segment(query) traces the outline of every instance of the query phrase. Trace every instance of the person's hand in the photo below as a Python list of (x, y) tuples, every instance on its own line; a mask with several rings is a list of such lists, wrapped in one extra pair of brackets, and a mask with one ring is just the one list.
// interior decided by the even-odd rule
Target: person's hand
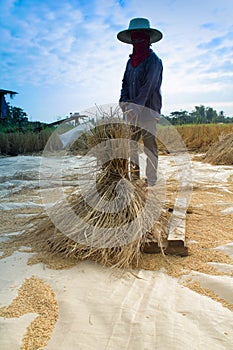
[(126, 106), (124, 114), (125, 114), (125, 118), (127, 122), (135, 124), (137, 120), (139, 113), (138, 106), (135, 104), (131, 102), (126, 104), (128, 105)]
[(119, 105), (123, 113), (127, 110), (128, 102), (119, 102)]
[(126, 121), (132, 124), (136, 124), (135, 123), (137, 119), (137, 116), (133, 111), (129, 110), (126, 112), (125, 111)]
[(160, 121), (160, 117), (161, 117), (159, 112), (155, 112), (154, 115), (155, 119), (157, 123)]

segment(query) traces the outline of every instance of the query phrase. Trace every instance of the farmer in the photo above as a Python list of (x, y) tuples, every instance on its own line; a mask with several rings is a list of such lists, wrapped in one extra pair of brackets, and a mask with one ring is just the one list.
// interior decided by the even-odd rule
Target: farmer
[(140, 178), (138, 147), (138, 142), (141, 136), (143, 141), (145, 153), (147, 157), (145, 187), (154, 186), (157, 179), (158, 153), (156, 139), (156, 125), (160, 115), (162, 103), (162, 99), (160, 89), (162, 81), (162, 75), (163, 67), (161, 59), (156, 55), (150, 47), (152, 43), (156, 42), (162, 39), (162, 33), (156, 29), (150, 28), (149, 20), (145, 18), (133, 18), (130, 22), (128, 29), (122, 31), (117, 34), (117, 38), (122, 42), (133, 45), (133, 51), (127, 63), (123, 78), (120, 99), (119, 101), (125, 117), (132, 126), (132, 140), (130, 148), (130, 165), (131, 179), (134, 180)]

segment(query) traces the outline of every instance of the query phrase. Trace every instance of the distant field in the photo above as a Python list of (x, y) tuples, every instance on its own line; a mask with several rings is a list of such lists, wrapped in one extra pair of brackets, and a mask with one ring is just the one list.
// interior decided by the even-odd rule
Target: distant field
[[(220, 137), (227, 134), (233, 134), (233, 124), (195, 124), (193, 125), (183, 125), (175, 127), (179, 133), (185, 145), (189, 151), (195, 152), (199, 153), (206, 152), (212, 144), (219, 140)], [(169, 127), (169, 126), (158, 128), (158, 143), (160, 151), (167, 153), (166, 152), (166, 145), (172, 145), (176, 136), (174, 130), (174, 126)], [(165, 140), (165, 142), (161, 143), (160, 140)]]
[(4, 133), (0, 132), (0, 154), (5, 155), (29, 154), (41, 152), (44, 148), (48, 140), (52, 133), (52, 130), (44, 130), (39, 133), (28, 132), (24, 133), (20, 132), (8, 133)]
[[(158, 143), (160, 152), (167, 153), (167, 146), (173, 147), (174, 139), (177, 139), (177, 133), (173, 130), (177, 130), (188, 150), (192, 152), (202, 153), (208, 151), (209, 147), (223, 135), (233, 133), (233, 124), (200, 124), (196, 125), (166, 126), (162, 126), (158, 128)], [(4, 155), (27, 154), (42, 152), (52, 132), (51, 130), (44, 130), (39, 133), (28, 132), (26, 133), (19, 132), (13, 133), (0, 133), (0, 154)]]

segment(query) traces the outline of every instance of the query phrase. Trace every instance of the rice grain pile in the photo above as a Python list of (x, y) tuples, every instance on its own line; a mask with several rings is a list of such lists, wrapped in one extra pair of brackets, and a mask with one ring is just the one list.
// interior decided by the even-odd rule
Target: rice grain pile
[(44, 348), (50, 338), (58, 318), (58, 304), (56, 300), (55, 294), (51, 287), (42, 280), (33, 276), (24, 281), (18, 292), (18, 296), (14, 299), (10, 305), (5, 307), (0, 308), (0, 317), (11, 318), (20, 317), (29, 313), (35, 313), (39, 315), (29, 324), (26, 332), (23, 337), (21, 349), (24, 350), (37, 350)]

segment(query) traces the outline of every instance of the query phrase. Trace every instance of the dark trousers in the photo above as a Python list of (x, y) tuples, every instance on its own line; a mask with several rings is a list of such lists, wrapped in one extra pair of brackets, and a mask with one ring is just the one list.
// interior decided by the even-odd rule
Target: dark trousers
[(156, 120), (151, 120), (143, 122), (143, 126), (132, 126), (132, 134), (131, 138), (132, 142), (130, 142), (130, 169), (131, 179), (134, 180), (140, 178), (139, 156), (138, 147), (138, 142), (141, 136), (143, 143), (144, 147), (144, 151), (147, 157), (146, 162), (146, 176), (149, 187), (155, 185), (157, 178), (158, 156), (158, 151), (156, 139)]

